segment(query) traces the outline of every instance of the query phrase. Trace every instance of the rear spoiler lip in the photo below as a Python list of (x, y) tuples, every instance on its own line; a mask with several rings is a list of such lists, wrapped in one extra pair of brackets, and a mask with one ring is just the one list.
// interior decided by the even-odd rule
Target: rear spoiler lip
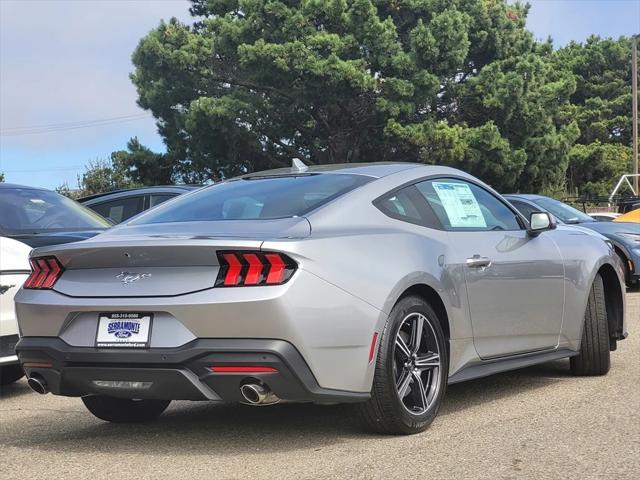
[[(301, 240), (311, 235), (311, 225), (306, 217), (291, 217), (284, 219), (257, 221), (247, 221), (186, 222), (182, 224), (159, 224), (144, 226), (119, 227), (89, 239), (78, 242), (35, 248), (31, 253), (31, 257), (50, 255), (60, 256), (66, 258), (78, 253), (99, 249), (107, 249), (152, 247), (187, 246), (213, 246), (227, 249), (240, 248), (259, 249), (264, 241), (291, 240)], [(178, 225), (184, 233), (163, 233), (173, 231), (179, 231)], [(63, 264), (67, 263), (61, 258)]]

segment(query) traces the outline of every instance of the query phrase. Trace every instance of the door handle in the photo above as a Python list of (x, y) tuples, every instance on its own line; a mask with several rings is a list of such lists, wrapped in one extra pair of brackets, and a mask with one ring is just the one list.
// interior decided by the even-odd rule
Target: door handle
[(477, 254), (470, 258), (467, 258), (466, 263), (469, 268), (488, 268), (491, 264), (491, 260), (487, 257), (483, 257)]

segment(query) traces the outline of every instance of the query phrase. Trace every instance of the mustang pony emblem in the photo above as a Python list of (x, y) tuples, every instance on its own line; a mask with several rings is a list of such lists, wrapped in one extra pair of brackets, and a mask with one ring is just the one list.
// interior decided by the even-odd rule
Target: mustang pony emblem
[(145, 278), (149, 278), (153, 275), (146, 273), (122, 272), (114, 278), (120, 279), (123, 284), (129, 284)]

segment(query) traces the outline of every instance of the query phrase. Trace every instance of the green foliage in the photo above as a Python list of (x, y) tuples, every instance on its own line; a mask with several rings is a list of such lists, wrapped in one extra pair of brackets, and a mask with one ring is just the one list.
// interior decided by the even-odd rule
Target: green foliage
[(55, 191), (60, 194), (72, 199), (77, 199), (81, 197), (80, 192), (79, 190), (74, 190), (70, 188), (67, 182), (65, 182), (65, 183), (55, 188)]
[(597, 141), (604, 143), (616, 143), (629, 146), (631, 142), (631, 105), (632, 101), (631, 84), (631, 40), (625, 36), (616, 40), (590, 36), (584, 44), (572, 42), (555, 53), (556, 67), (569, 70), (575, 75), (577, 88), (570, 97), (571, 105), (565, 112), (577, 121), (581, 132), (578, 143), (587, 144)]
[(602, 143), (597, 139), (595, 142), (587, 144), (577, 144), (572, 147), (569, 156), (569, 166), (567, 174), (569, 191), (589, 196), (606, 196), (610, 194), (615, 183), (622, 175), (631, 172), (631, 148), (617, 143)]
[(116, 151), (112, 153), (110, 157), (111, 163), (111, 168), (115, 176), (114, 179), (115, 183), (121, 185), (125, 184), (139, 186), (139, 185), (150, 186), (164, 184), (171, 184), (174, 175), (172, 162), (166, 154), (155, 153), (148, 148), (142, 145), (135, 136), (127, 144), (127, 150)]
[(5, 181), (5, 177), (3, 172), (0, 172), (0, 183), (3, 183)]
[(100, 160), (90, 161), (86, 168), (84, 173), (78, 176), (78, 190), (71, 190), (67, 184), (55, 188), (57, 192), (73, 198), (77, 198), (118, 189), (139, 187), (173, 183), (173, 165), (167, 155), (152, 152), (149, 148), (143, 146), (134, 136), (127, 144), (127, 150), (116, 151), (111, 154), (109, 160)]
[(566, 69), (575, 75), (577, 88), (570, 96), (571, 103), (564, 108), (562, 115), (566, 118), (574, 119), (579, 126), (580, 134), (576, 144), (571, 149), (568, 157), (569, 163), (567, 174), (569, 192), (587, 195), (608, 195), (621, 175), (631, 171), (631, 106), (632, 102), (631, 81), (631, 42), (629, 38), (622, 37), (617, 40), (600, 38), (592, 35), (583, 45), (573, 42), (554, 54), (556, 69)]
[(524, 26), (528, 7), (501, 0), (191, 0), (195, 23), (187, 26), (174, 19), (161, 25), (142, 39), (133, 56), (135, 71), (132, 75), (142, 108), (152, 110), (169, 151), (162, 172), (172, 171), (172, 178), (194, 183), (289, 164), (292, 156), (310, 163), (327, 163), (394, 160), (445, 164), (463, 168), (504, 191), (515, 190), (534, 191), (564, 183), (569, 149), (581, 132), (565, 108), (577, 85), (572, 73), (556, 67), (550, 44), (536, 44)]
[(84, 173), (78, 176), (78, 189), (75, 194), (77, 198), (118, 189), (136, 186), (127, 176), (125, 171), (116, 163), (105, 160), (95, 160), (89, 162)]

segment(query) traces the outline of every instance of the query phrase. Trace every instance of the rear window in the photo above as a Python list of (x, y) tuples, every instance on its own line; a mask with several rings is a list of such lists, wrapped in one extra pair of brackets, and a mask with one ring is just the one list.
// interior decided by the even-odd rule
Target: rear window
[(354, 189), (371, 181), (372, 177), (344, 174), (307, 174), (305, 175), (290, 175), (274, 177), (251, 177), (232, 180), (205, 188), (179, 198), (172, 202), (160, 206), (144, 214), (130, 223), (136, 225), (171, 222), (272, 219), (301, 216)]
[(11, 188), (3, 188), (0, 192), (0, 228), (9, 235), (35, 234), (60, 231), (74, 231), (90, 229), (102, 229), (109, 228), (111, 224), (94, 212), (82, 206), (77, 202), (51, 191), (33, 189)]

